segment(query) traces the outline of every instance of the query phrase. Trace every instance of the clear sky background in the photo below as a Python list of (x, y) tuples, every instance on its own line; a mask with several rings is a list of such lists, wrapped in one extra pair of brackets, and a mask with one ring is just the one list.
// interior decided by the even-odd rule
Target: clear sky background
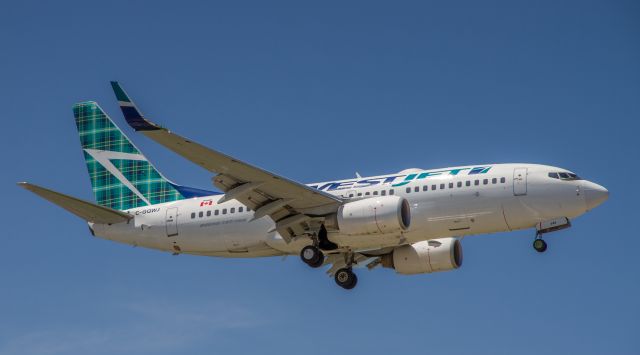
[[(0, 7), (0, 85), (2, 225), (0, 263), (0, 354), (319, 354), (332, 353), (373, 354), (421, 353), (442, 354), (640, 354), (640, 295), (638, 213), (640, 86), (640, 4), (636, 1), (562, 1), (268, 2), (10, 1)], [(84, 199), (93, 199), (70, 106), (80, 100), (97, 100), (119, 125), (124, 125), (108, 80), (119, 80), (148, 116), (182, 134), (241, 159), (304, 183), (395, 172), (412, 167), (428, 168), (494, 162), (531, 162), (562, 166), (606, 187), (612, 192), (606, 204), (574, 221), (573, 228), (547, 236), (549, 251), (541, 255), (532, 250), (533, 230), (472, 237), (463, 240), (465, 260), (460, 270), (429, 275), (401, 276), (388, 269), (360, 270), (358, 287), (350, 293), (340, 288), (320, 270), (309, 269), (297, 257), (242, 260), (173, 255), (93, 239), (83, 221), (15, 186), (16, 181), (29, 180)], [(164, 174), (180, 184), (210, 189), (210, 174), (125, 128), (126, 132)]]

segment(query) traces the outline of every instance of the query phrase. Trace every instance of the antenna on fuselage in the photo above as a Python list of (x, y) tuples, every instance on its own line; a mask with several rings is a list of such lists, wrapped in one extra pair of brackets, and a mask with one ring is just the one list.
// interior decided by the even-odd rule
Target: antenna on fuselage
[(359, 179), (361, 179), (362, 178), (360, 174), (357, 172), (355, 172), (356, 177)]

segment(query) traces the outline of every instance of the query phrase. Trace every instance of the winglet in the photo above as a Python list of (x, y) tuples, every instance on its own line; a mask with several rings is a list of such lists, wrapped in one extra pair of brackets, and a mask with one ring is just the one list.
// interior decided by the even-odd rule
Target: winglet
[(135, 131), (149, 131), (162, 129), (161, 127), (145, 119), (140, 111), (122, 88), (119, 83), (115, 81), (110, 82), (126, 121)]

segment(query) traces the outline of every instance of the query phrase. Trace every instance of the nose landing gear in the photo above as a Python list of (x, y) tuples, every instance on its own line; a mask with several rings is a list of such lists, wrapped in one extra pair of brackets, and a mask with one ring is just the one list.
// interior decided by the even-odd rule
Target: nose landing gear
[(537, 252), (541, 253), (546, 251), (547, 249), (547, 244), (541, 237), (541, 235), (537, 235), (536, 238), (533, 243), (533, 247)]
[(551, 220), (542, 221), (536, 224), (536, 235), (533, 243), (533, 247), (537, 252), (541, 253), (547, 251), (547, 244), (542, 238), (543, 234), (557, 231), (571, 227), (571, 221), (566, 217), (558, 217), (560, 218), (549, 219)]

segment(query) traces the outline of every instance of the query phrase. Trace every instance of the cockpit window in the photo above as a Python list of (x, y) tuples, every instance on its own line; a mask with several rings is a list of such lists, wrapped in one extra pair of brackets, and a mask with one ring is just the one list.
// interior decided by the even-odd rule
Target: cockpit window
[(575, 180), (581, 180), (581, 178), (575, 174), (574, 173), (564, 172), (551, 172), (547, 175), (551, 178), (564, 180), (568, 181)]

